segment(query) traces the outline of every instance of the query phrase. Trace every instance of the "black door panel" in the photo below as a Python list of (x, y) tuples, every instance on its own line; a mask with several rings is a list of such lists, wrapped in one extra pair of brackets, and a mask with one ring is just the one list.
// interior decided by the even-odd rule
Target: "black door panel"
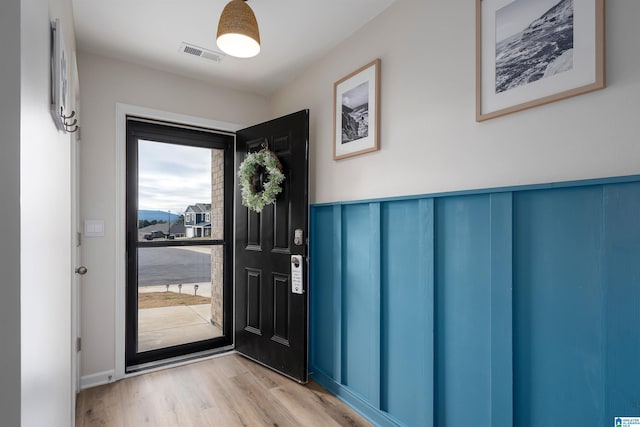
[[(297, 113), (239, 131), (236, 137), (236, 171), (248, 152), (258, 151), (265, 147), (274, 152), (281, 162), (286, 179), (283, 184), (283, 190), (273, 205), (266, 206), (260, 214), (242, 207), (239, 188), (236, 206), (236, 262), (235, 345), (237, 351), (282, 373), (300, 382), (307, 382), (308, 273), (303, 274), (303, 294), (296, 294), (291, 292), (291, 255), (307, 256), (308, 211), (308, 110)], [(302, 230), (304, 238), (301, 245), (294, 245), (294, 233), (296, 229)]]

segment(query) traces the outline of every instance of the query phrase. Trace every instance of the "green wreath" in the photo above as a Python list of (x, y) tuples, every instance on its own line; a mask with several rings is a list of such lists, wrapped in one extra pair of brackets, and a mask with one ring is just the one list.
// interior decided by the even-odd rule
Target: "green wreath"
[[(281, 165), (275, 154), (267, 149), (264, 149), (258, 152), (249, 153), (245, 159), (240, 165), (238, 174), (240, 181), (242, 200), (242, 204), (252, 210), (259, 213), (266, 205), (274, 203), (277, 197), (282, 191), (281, 185), (285, 178), (281, 170)], [(261, 174), (266, 172), (266, 180), (262, 185), (262, 191), (257, 191), (254, 181), (257, 174)]]

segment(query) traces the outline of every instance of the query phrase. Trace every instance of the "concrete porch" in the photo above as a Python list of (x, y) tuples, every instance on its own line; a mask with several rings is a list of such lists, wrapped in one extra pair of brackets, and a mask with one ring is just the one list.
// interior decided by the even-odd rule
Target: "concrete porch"
[[(211, 304), (200, 304), (198, 305), (185, 305), (140, 309), (138, 313), (138, 352), (168, 347), (222, 336), (222, 329), (211, 322)], [(198, 283), (197, 295), (211, 298), (211, 283)], [(137, 288), (139, 293), (152, 292), (163, 292), (168, 289), (164, 286), (145, 286)], [(195, 295), (195, 284), (184, 284), (179, 291), (184, 294)], [(169, 291), (178, 292), (178, 285), (169, 285)]]

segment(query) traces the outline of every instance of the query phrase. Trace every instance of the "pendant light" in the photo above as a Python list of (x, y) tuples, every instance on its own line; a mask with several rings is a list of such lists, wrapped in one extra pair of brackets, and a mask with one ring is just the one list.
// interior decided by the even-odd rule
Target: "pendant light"
[(249, 58), (257, 55), (260, 51), (260, 39), (258, 26), (256, 18), (251, 8), (246, 4), (245, 0), (231, 0), (225, 7), (220, 18), (217, 35), (217, 46), (225, 53), (232, 56), (242, 58)]

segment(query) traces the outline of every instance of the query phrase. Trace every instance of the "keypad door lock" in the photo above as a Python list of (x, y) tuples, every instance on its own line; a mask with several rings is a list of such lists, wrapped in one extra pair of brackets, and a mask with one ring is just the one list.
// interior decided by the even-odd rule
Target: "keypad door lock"
[(302, 246), (304, 242), (303, 237), (303, 230), (301, 229), (295, 229), (294, 234), (294, 244), (298, 246)]

